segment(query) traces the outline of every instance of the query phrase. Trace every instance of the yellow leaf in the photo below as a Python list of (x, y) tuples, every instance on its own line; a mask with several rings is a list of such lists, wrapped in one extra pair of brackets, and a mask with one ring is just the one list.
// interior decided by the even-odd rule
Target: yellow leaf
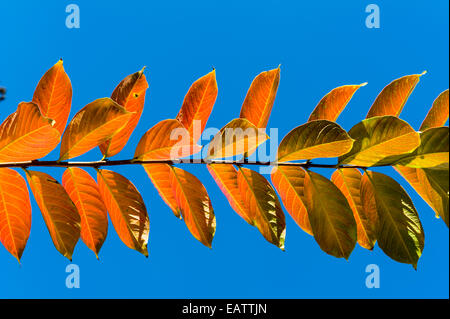
[(277, 194), (270, 184), (261, 174), (249, 169), (239, 167), (237, 180), (240, 193), (245, 204), (248, 215), (258, 229), (267, 241), (284, 250), (284, 245), (286, 232), (285, 217), (280, 203)]
[(313, 234), (308, 217), (308, 213), (305, 204), (304, 186), (306, 175), (306, 171), (300, 167), (278, 166), (272, 170), (271, 179), (274, 186), (278, 192), (285, 207), (288, 212), (300, 228), (312, 236)]
[(230, 122), (217, 133), (209, 144), (207, 159), (225, 158), (245, 154), (249, 154), (256, 150), (258, 146), (264, 142), (269, 138), (265, 133), (265, 129), (258, 128), (246, 119), (238, 118), (240, 119), (235, 119)]
[(147, 247), (150, 227), (147, 211), (142, 197), (134, 185), (125, 177), (115, 172), (107, 170), (98, 170), (97, 179), (101, 196), (110, 216), (113, 226), (123, 243), (130, 248), (135, 250), (147, 257), (148, 253)]
[(342, 112), (354, 94), (359, 88), (366, 85), (368, 83), (364, 83), (359, 85), (346, 85), (335, 88), (322, 98), (310, 116), (308, 121), (319, 120), (328, 120), (333, 122), (336, 121), (341, 112)]
[(449, 90), (447, 89), (438, 96), (434, 102), (429, 112), (423, 122), (420, 128), (420, 131), (424, 131), (429, 128), (444, 126), (447, 121), (449, 117)]
[(391, 115), (392, 116), (399, 116), (404, 106), (410, 95), (419, 81), (420, 77), (427, 72), (423, 72), (422, 74), (417, 74), (405, 76), (401, 78), (395, 80), (385, 87), (380, 93), (377, 97), (370, 109), (366, 117), (368, 119), (377, 116)]
[(81, 226), (80, 221), (80, 217), (75, 206), (63, 187), (54, 178), (47, 174), (42, 172), (32, 171), (27, 170), (26, 174), (28, 182), (43, 216), (45, 222), (53, 242), (57, 250), (64, 256), (71, 260), (75, 246), (79, 239)]
[[(353, 212), (353, 215), (355, 219), (357, 228), (357, 240), (360, 246), (367, 249), (372, 250), (376, 241), (376, 234), (373, 226), (376, 224), (376, 210), (371, 209), (369, 205), (366, 205), (366, 210), (363, 204), (367, 204), (371, 201), (367, 197), (366, 199), (367, 193), (363, 192), (361, 188), (361, 183), (362, 175), (358, 169), (354, 168), (345, 168), (347, 169), (336, 170), (331, 177), (332, 182), (339, 188), (346, 198)], [(362, 197), (362, 193), (364, 193), (364, 197)]]
[(279, 68), (260, 73), (253, 81), (248, 91), (241, 109), (240, 118), (246, 119), (258, 128), (266, 128), (275, 99), (280, 79), (280, 66)]
[(305, 159), (324, 158), (335, 157), (348, 153), (352, 147), (353, 141), (351, 137), (336, 123), (326, 120), (315, 120), (302, 125), (294, 129), (285, 136), (281, 142), (278, 151), (278, 161), (281, 162), (301, 160)]
[(33, 103), (27, 103), (23, 102), (18, 105), (17, 110), (6, 118), (4, 122), (0, 125), (0, 162), (17, 162), (33, 160), (43, 157), (49, 153), (59, 144), (60, 138), (60, 134), (58, 130), (52, 127), (53, 121), (42, 116), (37, 105)]
[(415, 132), (408, 123), (393, 116), (384, 116), (380, 117), (375, 117), (364, 120), (356, 125), (349, 131), (349, 135), (355, 140), (353, 147), (350, 152), (340, 157), (339, 164), (348, 164), (364, 166), (389, 165), (395, 163), (389, 157), (408, 153), (416, 149), (420, 144), (420, 138), (419, 133)]
[(87, 105), (76, 114), (70, 122), (62, 138), (60, 156), (59, 161), (70, 159), (81, 155), (101, 144), (112, 137), (115, 133), (123, 128), (128, 122), (133, 113), (128, 112), (121, 106), (109, 98), (101, 98)]
[(308, 216), (315, 239), (323, 251), (335, 257), (348, 259), (355, 246), (357, 239), (357, 234), (356, 223), (351, 209), (345, 197), (336, 185), (326, 178), (316, 173), (308, 171), (305, 180), (304, 185), (305, 189), (304, 194)]

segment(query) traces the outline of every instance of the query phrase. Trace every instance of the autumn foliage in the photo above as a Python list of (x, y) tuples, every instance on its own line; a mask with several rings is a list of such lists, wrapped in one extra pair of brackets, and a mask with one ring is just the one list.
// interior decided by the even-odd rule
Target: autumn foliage
[[(276, 160), (270, 163), (250, 163), (247, 158), (269, 138), (265, 130), (273, 107), (280, 79), (280, 67), (260, 74), (253, 80), (243, 103), (239, 118), (234, 119), (218, 132), (208, 145), (207, 157), (201, 159), (236, 213), (250, 225), (256, 227), (266, 240), (284, 250), (286, 224), (283, 206), (299, 227), (314, 238), (323, 251), (336, 257), (348, 259), (356, 244), (372, 251), (376, 243), (392, 259), (416, 267), (424, 246), (424, 233), (418, 214), (410, 197), (395, 179), (370, 168), (381, 166), (393, 166), (448, 226), (449, 176), (449, 128), (445, 125), (449, 116), (449, 90), (445, 91), (437, 97), (418, 131), (398, 117), (422, 74), (404, 76), (387, 85), (376, 98), (366, 117), (347, 132), (336, 121), (353, 96), (367, 83), (337, 87), (324, 96), (310, 115), (308, 122), (295, 128), (284, 137), (279, 145)], [(71, 82), (60, 60), (39, 81), (31, 102), (23, 102), (0, 124), (0, 240), (8, 251), (20, 261), (31, 230), (31, 206), (27, 183), (39, 207), (56, 249), (70, 260), (79, 238), (98, 256), (108, 232), (108, 216), (118, 235), (125, 245), (147, 256), (147, 247), (150, 227), (147, 208), (136, 186), (124, 176), (102, 167), (126, 164), (141, 165), (164, 201), (176, 217), (182, 219), (193, 236), (207, 247), (211, 248), (216, 228), (216, 220), (211, 200), (201, 180), (177, 165), (190, 162), (181, 160), (202, 151), (202, 146), (197, 143), (211, 113), (218, 94), (215, 70), (195, 81), (188, 91), (176, 118), (161, 121), (143, 135), (132, 158), (126, 161), (108, 160), (123, 149), (140, 119), (148, 86), (143, 69), (123, 79), (109, 97), (97, 99), (85, 106), (69, 121), (72, 96)], [(69, 162), (97, 146), (104, 157), (100, 162)], [(33, 166), (61, 167), (65, 169), (61, 183), (45, 172), (29, 170)], [(272, 165), (271, 182), (249, 165)], [(39, 161), (54, 149), (60, 144), (60, 157), (54, 161)], [(315, 167), (333, 168), (331, 180), (313, 171)], [(336, 164), (321, 164), (312, 161), (319, 158), (337, 158)], [(82, 167), (94, 167), (98, 173), (94, 178)], [(231, 140), (226, 132), (239, 130), (245, 133), (236, 133)], [(245, 160), (226, 161), (230, 157), (239, 156)], [(24, 169), (26, 178), (17, 172), (17, 168)], [(170, 137), (174, 131), (178, 132), (178, 140)], [(196, 132), (195, 123), (201, 123)]]

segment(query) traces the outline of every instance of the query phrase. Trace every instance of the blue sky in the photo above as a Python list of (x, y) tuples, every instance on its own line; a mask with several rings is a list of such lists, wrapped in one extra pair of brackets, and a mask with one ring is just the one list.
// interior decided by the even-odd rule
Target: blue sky
[[(116, 158), (130, 158), (141, 136), (152, 126), (163, 119), (175, 117), (190, 85), (194, 80), (216, 67), (219, 95), (207, 126), (220, 128), (237, 116), (252, 78), (261, 72), (281, 65), (281, 81), (268, 127), (279, 128), (279, 140), (293, 128), (304, 123), (321, 97), (336, 86), (368, 82), (355, 95), (337, 122), (347, 130), (363, 118), (379, 91), (394, 78), (427, 70), (400, 116), (417, 129), (434, 99), (449, 86), (448, 1), (376, 1), (381, 13), (381, 29), (368, 29), (365, 25), (367, 1), (203, 1), (72, 1), (6, 1), (0, 5), (0, 85), (8, 88), (7, 99), (0, 104), (0, 120), (13, 112), (19, 102), (31, 100), (34, 89), (43, 73), (61, 58), (73, 85), (72, 116), (85, 105), (97, 98), (108, 96), (121, 79), (145, 66), (149, 85), (143, 116), (128, 145)], [(121, 244), (112, 226), (97, 262), (94, 254), (80, 241), (76, 247), (73, 262), (80, 267), (80, 289), (68, 289), (65, 285), (67, 260), (54, 248), (36, 203), (32, 199), (33, 217), (31, 235), (20, 265), (4, 248), (0, 246), (0, 298), (212, 298), (449, 298), (449, 242), (448, 228), (403, 180), (391, 169), (381, 169), (400, 181), (412, 198), (419, 213), (425, 232), (425, 248), (416, 272), (411, 266), (391, 261), (377, 246), (372, 253), (357, 246), (348, 261), (334, 258), (322, 252), (312, 237), (301, 231), (287, 214), (286, 252), (267, 243), (255, 229), (249, 226), (234, 212), (204, 167), (183, 167), (198, 176), (210, 193), (217, 220), (217, 228), (212, 251), (192, 238), (183, 222), (176, 219), (160, 198), (141, 167), (116, 168), (137, 186), (146, 202), (150, 220), (149, 259)], [(378, 264), (381, 275), (381, 288), (368, 290), (365, 285), (367, 264)], [(69, 29), (65, 27), (66, 5), (74, 3), (80, 6), (80, 29)], [(78, 159), (101, 159), (96, 149)], [(56, 168), (47, 171), (60, 180), (63, 170)], [(56, 159), (59, 151), (55, 150), (46, 157)], [(317, 170), (329, 177), (331, 171)]]

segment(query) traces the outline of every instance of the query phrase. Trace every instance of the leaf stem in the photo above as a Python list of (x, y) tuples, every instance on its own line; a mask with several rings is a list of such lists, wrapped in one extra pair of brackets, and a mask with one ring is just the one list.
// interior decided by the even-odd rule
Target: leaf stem
[(104, 160), (92, 161), (41, 161), (37, 160), (21, 162), (0, 163), (0, 168), (9, 167), (7, 168), (48, 167), (88, 167), (97, 168), (107, 166), (137, 165), (148, 164), (169, 164), (173, 165), (180, 164), (200, 164), (204, 165), (209, 164), (221, 164), (236, 165), (240, 166), (245, 165), (270, 166), (293, 166), (305, 168), (325, 168), (338, 169), (353, 168), (366, 169), (369, 167), (349, 165), (329, 164), (312, 163), (311, 161), (301, 162), (269, 162), (241, 160), (234, 160), (236, 161), (227, 160), (188, 159), (162, 160), (138, 160), (134, 159), (116, 160)]

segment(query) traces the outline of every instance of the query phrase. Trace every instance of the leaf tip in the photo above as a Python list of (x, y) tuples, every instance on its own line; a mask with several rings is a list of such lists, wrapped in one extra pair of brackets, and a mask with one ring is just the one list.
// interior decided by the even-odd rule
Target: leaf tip
[(427, 70), (424, 70), (420, 75), (419, 73), (419, 77), (424, 75), (427, 74)]
[(361, 83), (359, 86), (359, 87), (363, 87), (367, 85), (369, 83), (367, 82), (363, 82), (365, 83)]

